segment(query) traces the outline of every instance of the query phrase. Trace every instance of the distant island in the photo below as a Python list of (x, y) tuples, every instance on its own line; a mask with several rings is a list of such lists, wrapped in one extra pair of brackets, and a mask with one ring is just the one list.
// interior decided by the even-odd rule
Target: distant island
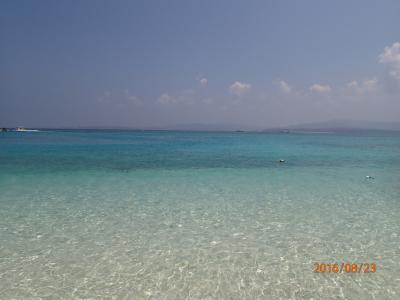
[(287, 129), (292, 130), (396, 130), (400, 130), (400, 122), (382, 122), (370, 121), (348, 120), (332, 120), (330, 121), (318, 122), (314, 122), (292, 125), (287, 127)]

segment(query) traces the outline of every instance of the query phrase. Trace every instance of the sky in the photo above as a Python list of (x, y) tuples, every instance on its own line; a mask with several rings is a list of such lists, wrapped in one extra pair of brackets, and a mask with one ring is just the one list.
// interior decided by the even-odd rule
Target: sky
[(331, 1), (315, 0), (296, 1), (278, 0), (253, 1), (217, 0), (192, 1), (188, 0), (84, 1), (42, 1), (2, 0), (0, 4), (0, 127), (107, 127), (160, 128), (198, 124), (244, 128), (266, 128), (332, 120), (400, 121), (400, 1), (394, 0)]

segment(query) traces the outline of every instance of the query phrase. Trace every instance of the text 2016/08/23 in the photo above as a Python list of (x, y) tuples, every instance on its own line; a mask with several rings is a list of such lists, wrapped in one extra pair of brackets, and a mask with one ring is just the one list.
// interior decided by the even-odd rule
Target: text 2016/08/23
[(314, 263), (313, 273), (375, 273), (377, 269), (376, 263)]

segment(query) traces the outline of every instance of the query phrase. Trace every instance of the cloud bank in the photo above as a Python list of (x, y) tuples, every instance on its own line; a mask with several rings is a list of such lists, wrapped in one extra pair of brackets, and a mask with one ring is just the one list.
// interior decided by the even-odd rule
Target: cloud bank
[(377, 53), (377, 63), (385, 67), (384, 71), (385, 76), (371, 75), (360, 78), (355, 78), (346, 82), (329, 82), (298, 85), (296, 89), (284, 79), (255, 85), (251, 82), (235, 81), (228, 86), (228, 91), (222, 87), (228, 83), (220, 83), (219, 86), (208, 87), (208, 79), (203, 76), (196, 78), (192, 86), (182, 90), (163, 92), (152, 101), (144, 101), (145, 98), (132, 94), (127, 90), (121, 97), (120, 101), (115, 92), (105, 91), (99, 99), (104, 107), (109, 106), (111, 111), (118, 104), (126, 114), (130, 109), (135, 118), (157, 116), (160, 121), (168, 124), (185, 123), (216, 123), (251, 124), (259, 128), (264, 128), (274, 126), (282, 126), (310, 121), (320, 121), (336, 119), (369, 120), (393, 120), (400, 119), (400, 99), (398, 90), (393, 90), (393, 82), (400, 86), (400, 41), (388, 46), (383, 48), (382, 53)]

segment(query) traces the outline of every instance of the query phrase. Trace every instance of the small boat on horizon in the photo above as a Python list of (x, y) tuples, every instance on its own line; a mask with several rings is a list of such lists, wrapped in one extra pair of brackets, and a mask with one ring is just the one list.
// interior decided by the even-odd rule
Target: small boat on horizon
[(14, 130), (12, 131), (21, 132), (37, 132), (40, 130), (31, 129), (27, 129), (23, 127), (18, 127)]

